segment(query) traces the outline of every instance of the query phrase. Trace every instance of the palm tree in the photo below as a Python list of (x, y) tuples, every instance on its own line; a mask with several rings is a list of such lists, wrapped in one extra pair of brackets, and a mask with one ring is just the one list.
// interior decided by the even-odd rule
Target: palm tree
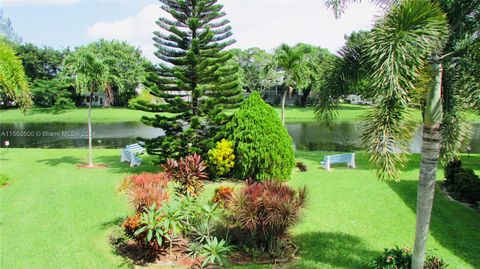
[[(447, 160), (453, 158), (458, 152), (465, 134), (461, 129), (461, 120), (458, 114), (462, 99), (458, 97), (462, 91), (458, 86), (462, 81), (449, 73), (455, 72), (450, 59), (466, 52), (456, 45), (457, 41), (466, 37), (465, 22), (478, 14), (479, 1), (470, 1), (466, 4), (461, 1), (427, 1), (409, 0), (397, 1), (381, 1), (388, 9), (387, 14), (376, 23), (361, 59), (371, 72), (369, 77), (374, 91), (375, 107), (367, 116), (367, 126), (362, 139), (368, 146), (371, 161), (379, 167), (377, 174), (380, 179), (398, 179), (400, 165), (407, 161), (406, 154), (413, 131), (406, 109), (409, 102), (409, 96), (416, 88), (420, 75), (430, 77), (431, 82), (426, 94), (423, 110), (423, 140), (417, 198), (417, 216), (412, 268), (418, 269), (423, 268), (426, 244), (434, 196), (437, 168), (442, 145)], [(320, 100), (317, 116), (321, 121), (329, 122), (334, 116), (331, 111), (337, 103), (332, 104), (332, 99)], [(328, 0), (327, 4), (335, 9), (338, 16), (349, 0)], [(478, 34), (470, 36), (468, 42), (474, 43), (479, 38)], [(451, 81), (445, 79), (444, 74), (449, 74)], [(474, 87), (478, 93), (479, 83)], [(449, 69), (443, 69), (446, 64)]]
[(108, 66), (86, 47), (82, 47), (72, 54), (65, 60), (66, 62), (67, 72), (71, 74), (75, 77), (75, 82), (77, 91), (82, 94), (88, 94), (89, 98), (88, 109), (88, 138), (89, 158), (88, 167), (93, 167), (92, 152), (92, 138), (91, 115), (92, 101), (95, 92), (106, 92), (109, 90), (108, 81)]
[(10, 47), (7, 43), (0, 39), (0, 94), (5, 95), (19, 103), (20, 107), (25, 111), (32, 106), (31, 94), (28, 85), (23, 66), (21, 60), (16, 55), (14, 49)]
[(282, 123), (285, 124), (285, 103), (287, 95), (292, 93), (295, 88), (300, 89), (305, 86), (307, 81), (308, 75), (308, 68), (307, 63), (305, 60), (305, 52), (300, 46), (292, 47), (286, 44), (283, 44), (275, 50), (274, 57), (273, 65), (278, 71), (282, 73), (283, 77), (283, 83), (285, 87), (282, 98), (281, 105), (281, 113)]

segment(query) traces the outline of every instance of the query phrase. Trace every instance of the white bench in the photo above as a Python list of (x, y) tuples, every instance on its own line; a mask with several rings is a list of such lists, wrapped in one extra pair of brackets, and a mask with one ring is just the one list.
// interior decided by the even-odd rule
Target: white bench
[(134, 166), (141, 165), (142, 159), (136, 155), (144, 154), (145, 152), (145, 148), (143, 147), (138, 143), (135, 144), (127, 145), (121, 151), (121, 162), (130, 162), (130, 166), (132, 167)]
[(349, 153), (347, 154), (329, 155), (325, 156), (323, 161), (321, 163), (324, 167), (326, 170), (330, 170), (330, 168), (331, 164), (340, 163), (347, 163), (347, 167), (355, 168), (355, 153)]

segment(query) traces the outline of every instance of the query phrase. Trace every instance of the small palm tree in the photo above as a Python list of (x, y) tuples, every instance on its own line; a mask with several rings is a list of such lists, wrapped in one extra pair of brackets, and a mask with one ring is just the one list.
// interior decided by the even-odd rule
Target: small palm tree
[(95, 92), (103, 92), (108, 91), (108, 66), (103, 61), (99, 59), (86, 47), (80, 47), (76, 52), (66, 59), (66, 65), (69, 73), (73, 75), (75, 79), (76, 88), (79, 93), (89, 95), (88, 112), (88, 137), (89, 159), (88, 166), (93, 168), (92, 151), (92, 138), (91, 115), (92, 101)]
[(23, 66), (21, 60), (16, 55), (15, 51), (7, 43), (0, 39), (0, 94), (5, 95), (19, 103), (20, 107), (25, 111), (32, 106), (31, 94), (28, 85)]
[[(362, 60), (369, 70), (376, 105), (367, 117), (367, 127), (362, 140), (368, 145), (371, 161), (379, 166), (378, 175), (380, 179), (398, 179), (399, 165), (407, 160), (406, 156), (413, 129), (406, 109), (409, 102), (409, 95), (415, 90), (422, 75), (429, 78), (423, 110), (423, 139), (418, 190), (416, 232), (412, 264), (413, 269), (422, 269), (425, 258), (425, 250), (434, 196), (437, 167), (441, 150), (447, 161), (457, 154), (462, 140), (467, 134), (461, 130), (461, 120), (457, 114), (461, 107), (462, 80), (451, 76), (449, 80), (444, 78), (444, 74), (456, 73), (454, 61), (446, 62), (449, 57), (458, 56), (465, 52), (455, 46), (456, 40), (469, 36), (465, 34), (471, 14), (478, 14), (480, 5), (478, 0), (465, 2), (461, 1), (374, 0), (388, 8), (385, 16), (377, 22), (371, 34)], [(322, 121), (329, 122), (332, 118), (332, 99), (320, 100), (320, 106), (317, 110), (317, 116)], [(338, 16), (350, 0), (328, 0), (327, 5), (334, 8)], [(474, 87), (471, 83), (468, 91), (479, 93), (478, 77)], [(478, 40), (478, 35), (473, 35), (469, 42)], [(447, 22), (451, 25), (449, 33)]]
[(283, 83), (285, 87), (282, 98), (281, 105), (281, 113), (282, 123), (285, 124), (285, 103), (287, 94), (291, 94), (295, 88), (300, 89), (304, 87), (307, 83), (308, 75), (308, 66), (304, 56), (306, 52), (300, 47), (292, 47), (286, 44), (282, 44), (280, 47), (275, 50), (273, 63), (276, 69), (283, 74)]

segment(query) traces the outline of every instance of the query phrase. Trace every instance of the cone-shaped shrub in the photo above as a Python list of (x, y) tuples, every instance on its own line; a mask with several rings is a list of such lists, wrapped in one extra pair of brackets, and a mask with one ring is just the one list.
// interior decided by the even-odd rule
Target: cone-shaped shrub
[(261, 181), (268, 179), (282, 180), (286, 180), (290, 178), (291, 171), (295, 164), (292, 140), (286, 129), (282, 124), (279, 117), (273, 108), (264, 102), (258, 93), (254, 92), (250, 96), (242, 105), (225, 128), (227, 140), (233, 142), (235, 153), (235, 164), (233, 172), (234, 177), (243, 179), (249, 178)]

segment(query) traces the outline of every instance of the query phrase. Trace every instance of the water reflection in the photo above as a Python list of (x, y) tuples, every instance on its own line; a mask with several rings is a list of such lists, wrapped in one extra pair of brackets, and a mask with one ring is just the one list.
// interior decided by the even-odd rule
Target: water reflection
[[(11, 147), (45, 148), (87, 147), (86, 124), (70, 123), (9, 123), (0, 125), (0, 134), (3, 146), (3, 141), (8, 140)], [(287, 128), (295, 143), (296, 149), (302, 150), (351, 151), (361, 149), (360, 138), (362, 131), (362, 123), (338, 122), (332, 130), (316, 123), (297, 123), (287, 124)], [(124, 122), (120, 123), (105, 123), (93, 124), (94, 135), (93, 142), (94, 147), (113, 148), (119, 148), (136, 141), (138, 136), (150, 138), (163, 135), (163, 131), (159, 129), (150, 127), (138, 122)], [(470, 144), (471, 152), (480, 153), (480, 123), (475, 123), (473, 130), (473, 137)], [(421, 130), (419, 127), (411, 145), (411, 152), (419, 152), (421, 145)]]

